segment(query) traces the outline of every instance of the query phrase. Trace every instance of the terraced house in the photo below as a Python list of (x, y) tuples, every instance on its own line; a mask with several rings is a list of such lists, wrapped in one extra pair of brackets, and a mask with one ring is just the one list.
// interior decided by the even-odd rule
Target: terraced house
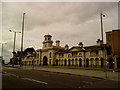
[[(116, 47), (115, 44), (116, 44), (115, 42), (118, 42), (119, 39), (120, 41), (120, 30), (113, 30), (109, 32), (106, 32), (106, 36), (107, 44), (103, 44), (102, 40), (98, 39), (97, 38), (96, 45), (88, 46), (84, 46), (82, 42), (79, 42), (78, 45), (74, 46), (70, 48), (69, 49), (69, 45), (66, 44), (63, 48), (60, 44), (60, 41), (58, 40), (56, 41), (56, 45), (53, 45), (52, 36), (50, 35), (45, 35), (44, 38), (43, 45), (42, 49), (37, 49), (34, 54), (35, 54), (33, 57), (33, 54), (30, 54), (22, 60), (24, 65), (26, 64), (31, 65), (34, 63), (34, 65), (44, 65), (67, 66), (81, 67), (100, 68), (104, 68), (102, 67), (107, 66), (107, 68), (114, 69), (120, 68), (120, 59), (119, 61), (120, 56), (120, 52), (119, 48), (117, 48), (114, 47)], [(118, 44), (117, 46), (119, 47), (120, 44), (116, 43)], [(28, 60), (28, 57), (32, 57), (31, 59), (29, 58)], [(114, 53), (114, 48), (116, 49)], [(111, 33), (110, 34), (110, 35), (107, 34)], [(112, 35), (111, 37), (109, 36)], [(108, 39), (109, 37), (109, 41)], [(112, 39), (113, 37), (114, 39)], [(118, 33), (115, 33), (116, 32)], [(116, 41), (115, 40), (116, 38)], [(113, 41), (114, 40), (114, 42)]]

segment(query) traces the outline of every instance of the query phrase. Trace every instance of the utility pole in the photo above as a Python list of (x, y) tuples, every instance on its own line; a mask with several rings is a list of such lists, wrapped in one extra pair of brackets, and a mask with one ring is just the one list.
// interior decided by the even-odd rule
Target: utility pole
[(2, 46), (1, 52), (2, 60), (4, 59), (3, 54), (3, 48), (4, 44), (8, 44), (3, 42), (1, 43), (0, 43)]
[(105, 77), (106, 79), (107, 77), (107, 72), (106, 59), (106, 52), (104, 43), (103, 32), (103, 24), (102, 17), (105, 17), (105, 15), (101, 13), (100, 14), (101, 26), (101, 35), (103, 44), (102, 45), (103, 49), (103, 53), (104, 65)]

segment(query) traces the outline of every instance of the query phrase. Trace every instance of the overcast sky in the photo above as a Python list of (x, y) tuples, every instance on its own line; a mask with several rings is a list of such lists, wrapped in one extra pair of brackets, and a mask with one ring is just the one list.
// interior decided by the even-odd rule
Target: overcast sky
[[(24, 45), (24, 49), (29, 48), (27, 47), (32, 47), (36, 49), (41, 49), (43, 44), (42, 43), (44, 39), (44, 35), (49, 34), (53, 36), (52, 39), (54, 41), (53, 45), (55, 45), (55, 40), (60, 40), (60, 42), (61, 46), (65, 46), (66, 43), (70, 46), (68, 47), (77, 46), (79, 42), (83, 42), (84, 46), (95, 45), (96, 41), (99, 37), (101, 40), (100, 25), (100, 13), (102, 13), (106, 15), (106, 17), (103, 17), (104, 31), (104, 40), (106, 39), (105, 36), (105, 32), (110, 31), (116, 29), (118, 29), (118, 3), (116, 2), (2, 2), (2, 39), (0, 42), (5, 42), (8, 44), (4, 45), (4, 58), (7, 62), (12, 57), (13, 45), (13, 33), (8, 31), (10, 30), (21, 31), (22, 21), (22, 15), (24, 12), (26, 13), (25, 18)], [(17, 34), (16, 41), (16, 51), (19, 51), (21, 47), (20, 48), (21, 42), (21, 34)]]

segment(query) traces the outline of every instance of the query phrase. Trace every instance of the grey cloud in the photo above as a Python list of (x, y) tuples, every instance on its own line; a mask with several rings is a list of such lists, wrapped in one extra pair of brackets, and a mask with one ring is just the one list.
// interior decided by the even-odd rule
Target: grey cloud
[[(3, 17), (3, 24), (8, 25), (7, 21), (10, 20), (11, 24), (13, 21), (13, 25), (16, 24), (15, 26), (20, 28), (21, 29), (22, 13), (20, 14), (20, 12), (24, 12), (25, 11), (26, 13), (25, 20), (25, 29), (28, 30), (33, 30), (35, 27), (40, 26), (45, 26), (54, 23), (59, 22), (77, 24), (83, 23), (89, 19), (94, 15), (97, 13), (99, 13), (116, 5), (116, 3), (97, 3), (93, 2), (87, 3), (69, 3), (71, 2), (67, 3), (63, 2), (64, 3), (32, 3), (28, 2), (30, 3), (12, 3), (9, 6), (11, 7), (7, 7), (7, 4), (9, 4), (11, 3), (4, 3), (5, 5), (3, 5), (3, 11), (5, 8), (5, 15)], [(19, 9), (21, 11), (18, 13), (17, 13)], [(16, 17), (18, 18), (13, 18)]]
[[(4, 51), (7, 53), (11, 53), (10, 50), (12, 50), (13, 44), (13, 39), (9, 32), (8, 30), (10, 29), (14, 29), (18, 31), (21, 31), (22, 19), (22, 13), (25, 12), (26, 12), (25, 19), (25, 23), (24, 42), (24, 48), (31, 47), (35, 47), (35, 49), (42, 48), (42, 42), (44, 39), (44, 35), (49, 33), (50, 34), (54, 37), (53, 38), (54, 41), (58, 39), (61, 40), (61, 44), (63, 47), (65, 43), (69, 44), (69, 46), (77, 45), (80, 41), (83, 41), (83, 43), (89, 45), (91, 45), (97, 40), (95, 39), (100, 37), (99, 33), (100, 31), (100, 24), (98, 19), (95, 18), (99, 18), (99, 14), (100, 12), (104, 12), (107, 10), (109, 10), (117, 5), (118, 4), (114, 2), (110, 3), (110, 2), (105, 3), (99, 2), (100, 3), (95, 2), (79, 3), (64, 3), (66, 2), (58, 3), (32, 3), (28, 2), (20, 3), (9, 3), (5, 2), (2, 7), (3, 11), (3, 15), (2, 20), (3, 20), (2, 24), (3, 28), (3, 39), (7, 41), (8, 41), (9, 45), (8, 46), (8, 51)], [(16, 43), (16, 50), (18, 50), (20, 49), (20, 45), (21, 35), (19, 35), (17, 36), (18, 40)], [(110, 24), (109, 22), (110, 25), (107, 24), (105, 28), (110, 29), (110, 31), (113, 26), (111, 26), (116, 24), (111, 24), (116, 21), (110, 22), (109, 20)], [(111, 20), (115, 20), (117, 19), (113, 19)], [(8, 38), (12, 38), (12, 39), (8, 39)], [(109, 27), (109, 28), (107, 27), (108, 25)], [(98, 34), (93, 34), (96, 33)]]

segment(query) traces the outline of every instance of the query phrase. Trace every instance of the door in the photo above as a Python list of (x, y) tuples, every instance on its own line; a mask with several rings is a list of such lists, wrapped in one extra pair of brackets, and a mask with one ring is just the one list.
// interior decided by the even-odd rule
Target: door
[(47, 57), (45, 56), (44, 55), (43, 61), (43, 65), (48, 65), (47, 61), (48, 61)]

